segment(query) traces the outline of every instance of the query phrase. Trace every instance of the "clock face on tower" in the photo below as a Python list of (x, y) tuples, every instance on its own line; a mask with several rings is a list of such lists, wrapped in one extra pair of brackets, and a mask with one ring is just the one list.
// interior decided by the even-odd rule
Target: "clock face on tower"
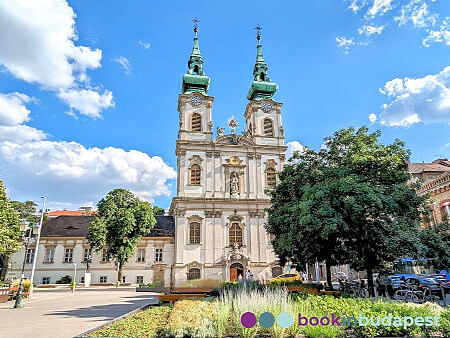
[(191, 98), (191, 101), (194, 106), (200, 106), (198, 105), (202, 104), (202, 100), (199, 96), (195, 96)]
[(268, 112), (272, 110), (272, 106), (271, 104), (266, 102), (267, 103), (263, 103), (262, 106), (263, 111)]

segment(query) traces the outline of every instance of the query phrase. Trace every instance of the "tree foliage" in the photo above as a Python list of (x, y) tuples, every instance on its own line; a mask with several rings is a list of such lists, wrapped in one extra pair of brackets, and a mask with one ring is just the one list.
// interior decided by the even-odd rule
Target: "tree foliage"
[(155, 205), (152, 207), (153, 213), (156, 216), (161, 216), (165, 214), (165, 213), (164, 209), (159, 207)]
[(275, 235), (274, 246), (275, 251), (280, 257), (294, 259), (299, 263), (313, 263), (316, 257), (327, 262), (327, 269), (330, 262), (349, 263), (358, 270), (367, 270), (369, 289), (373, 295), (373, 270), (398, 257), (417, 254), (420, 246), (417, 234), (421, 213), (426, 212), (424, 207), (425, 199), (417, 195), (414, 189), (406, 184), (409, 178), (407, 162), (409, 154), (401, 141), (396, 140), (390, 145), (383, 145), (379, 140), (380, 132), (369, 133), (365, 126), (357, 130), (351, 127), (337, 131), (332, 137), (325, 138), (326, 147), (318, 152), (308, 149), (304, 152), (296, 155), (279, 175), (281, 183), (271, 192), (272, 206), (269, 210), (268, 232)]
[(418, 234), (422, 244), (420, 257), (425, 258), (434, 259), (433, 264), (436, 269), (450, 269), (450, 223), (447, 222), (431, 226), (421, 230)]
[(121, 275), (122, 267), (134, 253), (142, 234), (146, 234), (152, 229), (156, 222), (151, 205), (147, 202), (142, 202), (128, 190), (124, 189), (115, 189), (110, 192), (98, 204), (98, 214), (88, 229), (87, 238), (92, 248), (97, 252), (105, 248), (107, 251), (108, 258), (112, 258), (118, 262), (120, 267), (118, 274), (118, 280), (121, 281)]
[(6, 257), (10, 257), (14, 252), (18, 251), (22, 248), (22, 244), (19, 240), (21, 234), (19, 228), (20, 219), (19, 218), (19, 213), (13, 208), (11, 203), (9, 199), (7, 198), (5, 188), (1, 179), (0, 181), (0, 253)]

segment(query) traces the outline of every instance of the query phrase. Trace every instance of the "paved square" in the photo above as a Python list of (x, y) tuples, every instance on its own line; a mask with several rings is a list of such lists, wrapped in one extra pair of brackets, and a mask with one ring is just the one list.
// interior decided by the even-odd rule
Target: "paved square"
[(35, 291), (31, 299), (22, 300), (23, 309), (13, 309), (14, 302), (0, 303), (0, 338), (32, 337), (72, 337), (104, 323), (110, 320), (147, 304), (158, 304), (157, 296), (153, 293), (136, 293), (134, 288), (93, 288), (89, 289), (77, 289), (74, 294), (68, 289), (48, 289)]

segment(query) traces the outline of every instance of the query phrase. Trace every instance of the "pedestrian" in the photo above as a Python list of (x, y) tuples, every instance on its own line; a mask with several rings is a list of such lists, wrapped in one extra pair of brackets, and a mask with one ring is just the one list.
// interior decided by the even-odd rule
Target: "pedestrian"
[(253, 274), (249, 269), (247, 273), (247, 278), (249, 281), (253, 281)]
[(243, 279), (241, 274), (239, 274), (238, 277), (238, 281), (239, 283), (242, 282)]

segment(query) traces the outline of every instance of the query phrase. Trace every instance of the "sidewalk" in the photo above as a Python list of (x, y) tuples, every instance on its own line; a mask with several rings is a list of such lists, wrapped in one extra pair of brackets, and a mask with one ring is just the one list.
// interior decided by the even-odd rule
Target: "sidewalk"
[(73, 293), (67, 289), (48, 289), (35, 291), (31, 299), (24, 299), (22, 303), (23, 309), (14, 309), (14, 301), (0, 304), (0, 338), (32, 337), (72, 337), (109, 321), (142, 306), (149, 304), (158, 304), (156, 293), (136, 293), (134, 288), (96, 288), (94, 289), (79, 289)]

